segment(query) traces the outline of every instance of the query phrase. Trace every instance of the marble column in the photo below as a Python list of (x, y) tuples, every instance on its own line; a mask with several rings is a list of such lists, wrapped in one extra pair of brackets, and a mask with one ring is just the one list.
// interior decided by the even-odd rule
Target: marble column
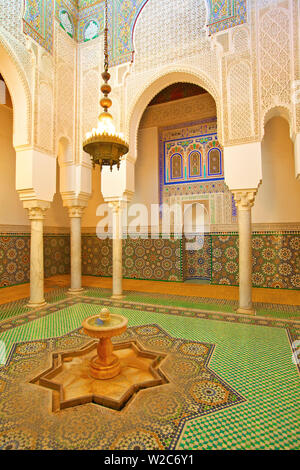
[(69, 215), (70, 219), (70, 225), (71, 261), (71, 285), (68, 291), (71, 294), (77, 294), (83, 291), (82, 285), (81, 266), (81, 219), (83, 212), (84, 208), (81, 206), (73, 206), (68, 208)]
[(28, 209), (28, 215), (31, 222), (30, 256), (30, 302), (26, 305), (30, 308), (38, 308), (47, 304), (44, 298), (44, 264), (43, 241), (43, 222), (46, 209), (50, 208), (50, 203), (46, 202), (38, 202), (28, 201), (28, 204), (24, 203), (24, 207)]
[(113, 233), (113, 280), (112, 299), (120, 299), (124, 297), (123, 295), (122, 280), (123, 276), (122, 255), (122, 209), (123, 209), (121, 201), (115, 201), (108, 203), (112, 209)]
[(251, 214), (251, 209), (254, 203), (256, 190), (243, 190), (233, 191), (234, 197), (238, 210), (239, 240), (239, 308), (237, 309), (237, 313), (250, 314), (255, 314), (252, 303), (252, 237)]

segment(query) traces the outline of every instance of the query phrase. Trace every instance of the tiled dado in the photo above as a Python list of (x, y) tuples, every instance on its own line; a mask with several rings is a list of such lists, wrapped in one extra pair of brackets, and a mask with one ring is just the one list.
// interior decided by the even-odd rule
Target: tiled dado
[[(8, 286), (23, 283), (29, 282), (30, 274), (30, 233), (16, 233), (0, 233), (0, 287)], [(70, 239), (69, 235), (63, 234), (44, 234), (44, 269), (45, 277), (49, 277), (58, 274), (65, 274), (70, 272)]]
[[(197, 243), (203, 248), (188, 250), (187, 241), (178, 239), (128, 239), (123, 241), (123, 275), (127, 278), (174, 281), (182, 281), (192, 279), (205, 280), (213, 284), (228, 285), (238, 285), (239, 263), (238, 233), (234, 232), (205, 233), (202, 247), (200, 238)], [(300, 289), (300, 260), (299, 256), (300, 242), (300, 231), (291, 232), (253, 232), (252, 242), (253, 252), (253, 286), (295, 289)], [(112, 243), (110, 239), (100, 240), (94, 235), (83, 234), (82, 250), (83, 268), (83, 275), (112, 276)]]
[[(252, 233), (252, 247), (253, 267), (252, 282), (254, 287), (260, 287), (294, 289), (300, 289), (300, 231), (280, 232), (257, 232)], [(195, 279), (210, 280), (211, 284), (228, 285), (239, 285), (239, 240), (237, 232), (214, 233), (205, 234), (203, 248), (193, 251), (187, 251), (183, 242), (183, 265), (184, 279)]]
[[(123, 241), (123, 274), (125, 278), (171, 281), (183, 281), (189, 279), (196, 279), (205, 280), (213, 284), (238, 285), (238, 234), (234, 232), (213, 232), (205, 235), (203, 248), (191, 251), (187, 249), (186, 241), (178, 239), (134, 239), (130, 238)], [(266, 287), (296, 289), (300, 289), (300, 231), (280, 232), (253, 232), (252, 244), (253, 250), (253, 287)], [(30, 234), (17, 233), (0, 233), (0, 287), (29, 282), (30, 256)], [(82, 234), (82, 275), (112, 276), (112, 242), (108, 239), (102, 240), (91, 234)], [(70, 237), (66, 234), (53, 234), (45, 233), (44, 238), (44, 260), (45, 278), (58, 274), (66, 274), (70, 272)]]
[[(252, 237), (252, 248), (253, 268), (252, 281), (254, 287), (282, 288), (289, 289), (300, 289), (300, 231), (292, 232), (253, 232)], [(238, 243), (238, 233), (219, 233), (217, 234), (211, 234), (212, 258), (212, 263), (211, 282), (214, 284), (238, 285), (239, 280), (238, 275), (239, 268), (238, 263), (239, 252)]]
[[(204, 237), (200, 237), (193, 242), (190, 246), (188, 245), (189, 241), (183, 240), (183, 251), (182, 249), (183, 257), (183, 272), (184, 280), (190, 280), (195, 279), (202, 280), (211, 281), (212, 271), (212, 239), (210, 234), (205, 234)], [(194, 248), (191, 250), (188, 248)]]
[[(128, 238), (123, 241), (123, 276), (126, 278), (155, 280), (174, 281), (183, 281), (182, 264), (182, 241), (179, 239), (137, 239)], [(82, 272), (84, 275), (107, 276), (112, 276), (112, 240), (108, 239), (98, 239), (96, 235), (88, 235), (84, 234), (82, 237)]]

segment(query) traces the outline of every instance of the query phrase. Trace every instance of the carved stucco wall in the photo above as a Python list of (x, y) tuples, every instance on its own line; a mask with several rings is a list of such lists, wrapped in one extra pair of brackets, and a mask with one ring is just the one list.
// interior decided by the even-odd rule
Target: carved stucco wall
[(145, 111), (140, 122), (140, 128), (164, 126), (185, 122), (195, 121), (200, 118), (203, 119), (209, 117), (216, 116), (216, 106), (214, 101), (210, 94), (206, 93), (199, 95), (156, 105), (148, 107)]
[[(188, 25), (191, 33), (187, 34), (186, 27), (187, 21), (182, 12), (180, 2), (176, 3), (173, 10), (166, 15), (167, 1), (151, 0), (144, 8), (138, 19), (135, 31), (135, 44), (136, 54), (135, 61), (127, 78), (127, 116), (138, 102), (137, 95), (142, 95), (145, 90), (154, 80), (155, 74), (164, 73), (164, 67), (172, 67), (174, 72), (193, 67), (198, 75), (217, 90), (216, 98), (219, 118), (219, 133), (224, 145), (234, 145), (247, 142), (261, 140), (264, 130), (264, 115), (273, 107), (287, 109), (290, 117), (291, 135), (298, 131), (299, 122), (299, 104), (292, 104), (292, 83), (299, 78), (299, 51), (297, 37), (297, 28), (299, 28), (299, 14), (294, 1), (271, 1), (267, 2), (257, 1), (248, 2), (249, 6), (248, 23), (228, 30), (210, 37), (206, 34), (204, 23), (206, 3), (190, 0), (183, 5), (187, 10), (193, 11), (193, 15), (189, 15)], [(127, 120), (127, 131), (133, 125)], [(190, 42), (186, 52), (187, 37)], [(163, 27), (167, 16), (167, 28)], [(193, 40), (195, 31), (197, 40)]]
[(55, 78), (56, 125), (55, 136), (55, 141), (57, 144), (62, 137), (67, 138), (73, 148), (73, 159), (75, 158), (76, 140), (76, 102), (77, 80), (76, 76), (77, 58), (76, 46), (73, 40), (67, 36), (63, 30), (59, 26), (55, 21), (55, 67), (56, 71)]
[[(41, 45), (51, 52), (53, 47), (53, 17), (55, 16), (61, 27), (70, 37), (79, 42), (84, 42), (94, 39), (103, 33), (104, 25), (104, 0), (87, 0), (83, 1), (77, 0), (24, 0), (24, 15), (23, 28), (25, 33), (34, 38)], [(111, 65), (117, 65), (131, 61), (134, 53), (134, 43), (133, 39), (136, 22), (142, 10), (149, 0), (110, 0), (108, 4), (108, 19), (110, 23), (109, 45)], [(207, 33), (210, 35), (247, 22), (247, 0), (205, 0), (207, 13), (205, 20)]]
[(23, 34), (22, 28), (22, 24), (21, 20), (23, 15), (24, 5), (24, 0), (0, 0), (0, 25), (14, 37), (24, 45), (27, 37)]
[[(144, 7), (138, 19), (135, 29), (134, 37), (135, 51), (135, 60), (132, 66), (132, 70), (127, 79), (127, 114), (130, 115), (139, 95), (160, 76), (175, 71), (190, 71), (192, 76), (193, 71), (202, 78), (204, 86), (206, 81), (216, 90), (219, 86), (219, 77), (217, 59), (212, 42), (208, 37), (206, 29), (207, 7), (205, 0), (188, 0), (183, 3), (179, 0), (174, 0), (170, 9), (168, 0), (151, 0)], [(132, 125), (128, 121), (127, 127)]]
[(42, 49), (40, 49), (37, 54), (36, 61), (37, 65), (34, 71), (35, 73), (36, 89), (34, 104), (35, 104), (35, 116), (34, 139), (35, 145), (44, 151), (53, 154), (54, 138), (53, 139), (54, 129), (54, 114), (55, 110), (54, 103), (54, 81), (55, 77), (53, 59), (47, 52)]
[(83, 141), (85, 133), (89, 131), (91, 128), (96, 126), (97, 117), (100, 113), (99, 98), (100, 100), (101, 66), (101, 52), (103, 48), (103, 37), (80, 46), (79, 49), (78, 59), (79, 63), (79, 93), (78, 100), (79, 98), (78, 129), (79, 140), (78, 147), (78, 153), (80, 156), (80, 160), (82, 160), (89, 164), (90, 160), (89, 156), (83, 152), (81, 142)]
[[(211, 93), (216, 102), (218, 121), (218, 135), (224, 146), (262, 139), (264, 124), (271, 110), (283, 110), (289, 120), (291, 135), (300, 131), (300, 103), (291, 103), (293, 81), (299, 80), (299, 0), (249, 0), (246, 23), (209, 35), (207, 30), (208, 8), (206, 0), (173, 0), (171, 9), (169, 0), (149, 0), (140, 12), (135, 25), (133, 38), (135, 54), (133, 63), (122, 64), (111, 68), (114, 104), (117, 123), (129, 138), (132, 152), (136, 157), (136, 137), (140, 118), (148, 102), (164, 86), (173, 81), (176, 75), (203, 86)], [(33, 136), (35, 145), (47, 152), (56, 152), (57, 143), (62, 136), (66, 137), (74, 147), (73, 158), (78, 161), (84, 159), (89, 166), (89, 158), (81, 150), (82, 138), (87, 129), (95, 124), (99, 110), (98, 105), (100, 79), (99, 74), (102, 68), (102, 36), (79, 45), (65, 33), (57, 20), (53, 19), (53, 50), (51, 54), (23, 33), (22, 18), (24, 13), (22, 0), (0, 0), (0, 34), (8, 42), (16, 61), (23, 71), (31, 94), (33, 107)]]
[(12, 100), (15, 109), (13, 142), (15, 147), (30, 145), (32, 142), (33, 115), (32, 102), (33, 89), (32, 91), (33, 82), (30, 70), (32, 62), (32, 58), (24, 46), (14, 47), (16, 41), (9, 33), (0, 26), (0, 70), (4, 78), (8, 82), (8, 86)]
[(299, 11), (295, 7), (297, 2), (287, 1), (276, 1), (269, 4), (269, 8), (263, 8), (256, 12), (257, 22), (257, 46), (259, 66), (260, 102), (260, 108), (262, 117), (261, 126), (263, 126), (265, 119), (265, 115), (273, 108), (285, 108), (291, 129), (291, 135), (298, 130), (296, 112), (299, 113), (299, 104), (294, 106), (291, 100), (293, 82), (299, 78), (299, 48), (295, 28), (299, 28)]

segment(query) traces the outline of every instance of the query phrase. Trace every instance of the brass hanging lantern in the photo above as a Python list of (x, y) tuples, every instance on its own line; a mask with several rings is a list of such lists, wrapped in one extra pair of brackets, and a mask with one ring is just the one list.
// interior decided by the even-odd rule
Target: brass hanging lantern
[(105, 19), (104, 42), (104, 71), (102, 75), (104, 82), (101, 88), (103, 95), (100, 104), (104, 111), (98, 116), (98, 125), (85, 135), (85, 139), (83, 143), (83, 150), (90, 155), (94, 168), (97, 163), (99, 164), (101, 172), (102, 165), (109, 165), (111, 170), (114, 164), (119, 170), (120, 162), (120, 157), (127, 153), (129, 149), (128, 145), (125, 141), (122, 133), (116, 133), (112, 115), (108, 112), (108, 108), (112, 106), (112, 101), (108, 96), (111, 91), (111, 87), (108, 83), (110, 76), (108, 69), (108, 9), (107, 0), (105, 0)]

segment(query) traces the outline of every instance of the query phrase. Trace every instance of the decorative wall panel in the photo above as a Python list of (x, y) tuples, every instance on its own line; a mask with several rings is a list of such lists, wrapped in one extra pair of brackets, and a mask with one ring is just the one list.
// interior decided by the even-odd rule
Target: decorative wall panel
[(197, 96), (184, 98), (184, 101), (179, 100), (148, 106), (144, 112), (140, 124), (140, 128), (163, 126), (166, 126), (176, 124), (180, 124), (184, 122), (195, 122), (199, 119), (199, 115), (203, 119), (214, 117), (216, 116), (216, 104), (212, 96), (208, 93), (204, 93)]
[[(152, 240), (130, 239), (123, 241), (123, 275), (127, 278), (174, 281), (181, 281), (191, 279), (205, 280), (213, 284), (230, 285), (238, 285), (239, 255), (237, 233), (209, 233), (204, 235), (204, 243), (203, 248), (192, 251), (186, 250), (186, 244), (185, 240), (163, 239)], [(265, 232), (254, 232), (252, 240), (253, 266), (253, 287), (260, 287), (294, 289), (300, 289), (300, 232), (283, 232), (279, 233)], [(30, 274), (30, 234), (13, 234), (0, 234), (0, 287), (29, 282)], [(95, 235), (82, 235), (82, 275), (112, 276), (112, 241), (108, 239), (101, 240)], [(45, 234), (44, 239), (44, 267), (45, 277), (61, 274), (68, 274), (70, 270), (70, 235)]]
[(249, 33), (245, 26), (244, 28), (239, 28), (235, 31), (234, 31), (232, 35), (232, 39), (233, 47), (235, 52), (240, 53), (247, 51), (249, 48)]
[(294, 234), (282, 233), (284, 234), (255, 234), (252, 241), (253, 269), (253, 285), (259, 287), (285, 288), (292, 289), (300, 289), (300, 233)]
[(111, 57), (110, 61), (111, 65), (118, 65), (132, 60), (133, 45), (132, 40), (134, 26), (139, 13), (148, 0), (116, 0), (110, 2), (108, 14), (112, 32), (109, 43), (111, 52), (110, 57)]
[(90, 275), (106, 277), (112, 276), (112, 240), (108, 239), (100, 239), (95, 235), (82, 235), (82, 275)]
[(290, 103), (291, 86), (290, 88), (291, 74), (291, 37), (289, 11), (283, 8), (271, 8), (260, 17), (259, 30), (260, 75), (261, 101), (262, 110), (266, 111), (274, 106)]
[[(252, 280), (254, 287), (284, 288), (287, 289), (300, 289), (300, 233), (271, 233), (253, 233), (252, 242), (253, 269)], [(212, 234), (212, 283), (217, 284), (238, 285), (238, 273), (239, 269), (238, 250), (238, 234), (228, 234), (224, 235)]]
[(183, 240), (183, 274), (184, 280), (190, 280), (194, 279), (211, 281), (211, 236), (206, 233), (203, 237), (199, 237), (199, 240), (201, 248), (194, 250), (186, 250), (186, 240)]
[(95, 70), (90, 70), (83, 75), (84, 81), (84, 87), (82, 91), (83, 95), (82, 104), (82, 110), (83, 112), (81, 118), (82, 118), (83, 128), (82, 126), (83, 135), (93, 127), (94, 127), (96, 122), (96, 118), (99, 112), (99, 102), (98, 98), (100, 87), (100, 77), (99, 73)]
[[(61, 26), (68, 35), (80, 42), (87, 41), (99, 36), (104, 31), (104, 0), (55, 0), (55, 16)], [(111, 33), (109, 41), (111, 65), (118, 65), (132, 60), (134, 47), (133, 42), (133, 33), (138, 16), (148, 0), (112, 0), (109, 4), (109, 9), (108, 13)], [(53, 38), (54, 0), (25, 0), (24, 20), (24, 32), (35, 39), (39, 44), (50, 52), (52, 51)], [(246, 21), (246, 0), (225, 0), (221, 2), (217, 0), (202, 0), (202, 5), (210, 10), (208, 28), (210, 34), (238, 25)], [(205, 8), (202, 14), (204, 26), (206, 15)], [(194, 8), (200, 7), (195, 3)]]
[(85, 42), (93, 39), (97, 37), (104, 32), (104, 23), (105, 19), (104, 10), (104, 0), (94, 1), (79, 2), (79, 9), (77, 19), (77, 42)]
[(188, 124), (184, 124), (160, 129), (159, 133), (160, 157), (160, 180), (161, 192), (163, 186), (187, 184), (192, 182), (224, 180), (223, 163), (223, 150), (217, 138), (217, 126), (216, 117), (211, 119)]
[(124, 276), (130, 278), (155, 280), (178, 281), (183, 281), (182, 265), (181, 240), (175, 239), (133, 239), (127, 238), (123, 243), (124, 248), (123, 255)]
[[(60, 27), (56, 24), (55, 30), (56, 46), (56, 54), (55, 58), (56, 62), (56, 88), (55, 92), (56, 100), (56, 109), (60, 111), (56, 113), (56, 141), (58, 142), (62, 136), (68, 138), (70, 143), (74, 143), (74, 132), (76, 120), (75, 117), (75, 104), (76, 88), (75, 84), (76, 68), (76, 45), (73, 40), (68, 37)], [(74, 151), (74, 157), (75, 159), (75, 148)]]
[[(134, 30), (133, 40), (134, 42), (134, 68), (136, 72), (143, 72), (154, 68), (159, 69), (164, 65), (177, 62), (182, 60), (185, 65), (191, 57), (198, 56), (197, 65), (203, 71), (211, 70), (214, 65), (215, 59), (215, 54), (207, 37), (206, 23), (207, 19), (207, 5), (206, 0), (172, 0), (172, 4), (167, 0), (151, 0), (146, 3), (137, 20)], [(217, 80), (219, 77), (213, 77)]]
[(228, 97), (229, 119), (229, 139), (241, 141), (241, 140), (250, 138), (254, 135), (253, 112), (252, 80), (251, 66), (246, 62), (240, 61), (230, 67), (228, 74)]
[(25, 36), (23, 33), (23, 26), (24, 4), (24, 0), (0, 0), (0, 25), (22, 44), (26, 43), (25, 42)]
[[(238, 233), (208, 233), (204, 235), (203, 247), (192, 251), (186, 249), (186, 240), (146, 239), (129, 239), (123, 241), (123, 275), (127, 278), (158, 280), (181, 281), (192, 279), (204, 280), (212, 284), (229, 285), (239, 285), (239, 260)], [(253, 259), (253, 287), (261, 287), (295, 289), (300, 289), (300, 233), (294, 232), (273, 233), (269, 232), (255, 232), (252, 239)], [(83, 274), (102, 276), (112, 276), (112, 242), (108, 239), (100, 240), (94, 235), (83, 235), (82, 253), (83, 265)]]
[(52, 52), (53, 40), (53, 0), (25, 0), (25, 4), (23, 22), (23, 29), (24, 33), (29, 35), (41, 46), (45, 48), (48, 52)]
[(40, 80), (38, 93), (37, 112), (38, 118), (36, 124), (36, 141), (38, 146), (48, 151), (51, 151), (53, 146), (53, 136), (54, 118), (53, 114), (54, 103), (53, 90), (52, 85), (44, 81)]
[[(181, 240), (167, 239), (159, 239), (155, 240), (149, 239), (133, 239), (129, 238), (123, 241), (123, 277), (128, 278), (159, 280), (182, 281), (183, 279), (181, 264)], [(112, 276), (112, 241), (109, 239), (98, 239), (96, 235), (83, 235), (82, 240), (82, 268), (83, 274), (101, 276)]]
[[(30, 234), (0, 234), (0, 287), (8, 286), (22, 283), (26, 283), (30, 281)], [(70, 239), (69, 235), (54, 235), (48, 234), (44, 236), (44, 275), (47, 277), (58, 274), (66, 274), (70, 272)]]
[(239, 279), (239, 261), (238, 238), (237, 234), (227, 234), (221, 235), (215, 234), (217, 235), (211, 235), (212, 239), (212, 284), (238, 285)]
[(69, 36), (75, 40), (77, 39), (78, 19), (78, 5), (77, 0), (55, 0), (55, 17), (58, 22), (60, 26)]
[(29, 282), (30, 266), (30, 235), (18, 235), (2, 234), (0, 237), (0, 287), (12, 285), (27, 282)]
[(236, 223), (235, 207), (231, 194), (224, 181), (223, 162), (223, 150), (217, 138), (217, 122), (215, 117), (201, 121), (166, 127), (159, 129), (159, 202), (169, 204), (182, 204), (196, 199), (208, 201), (207, 212), (209, 218), (206, 223), (210, 224)]
[(67, 34), (73, 39), (76, 34), (76, 18), (73, 19), (72, 15), (70, 13), (65, 5), (61, 1), (61, 6), (58, 11), (58, 18), (60, 26), (64, 29)]
[(72, 143), (73, 140), (73, 133), (74, 123), (73, 119), (74, 103), (74, 93), (75, 91), (73, 87), (74, 79), (74, 72), (71, 68), (66, 65), (60, 65), (58, 69), (57, 78), (58, 76), (57, 85), (57, 103), (64, 103), (64, 106), (62, 112), (57, 114), (57, 137), (64, 136), (68, 137)]
[(70, 273), (70, 235), (44, 235), (44, 274), (46, 278), (55, 275), (62, 274), (66, 274)]
[(208, 0), (210, 14), (209, 17), (208, 26), (209, 34), (213, 34), (244, 23), (247, 21), (246, 0)]

